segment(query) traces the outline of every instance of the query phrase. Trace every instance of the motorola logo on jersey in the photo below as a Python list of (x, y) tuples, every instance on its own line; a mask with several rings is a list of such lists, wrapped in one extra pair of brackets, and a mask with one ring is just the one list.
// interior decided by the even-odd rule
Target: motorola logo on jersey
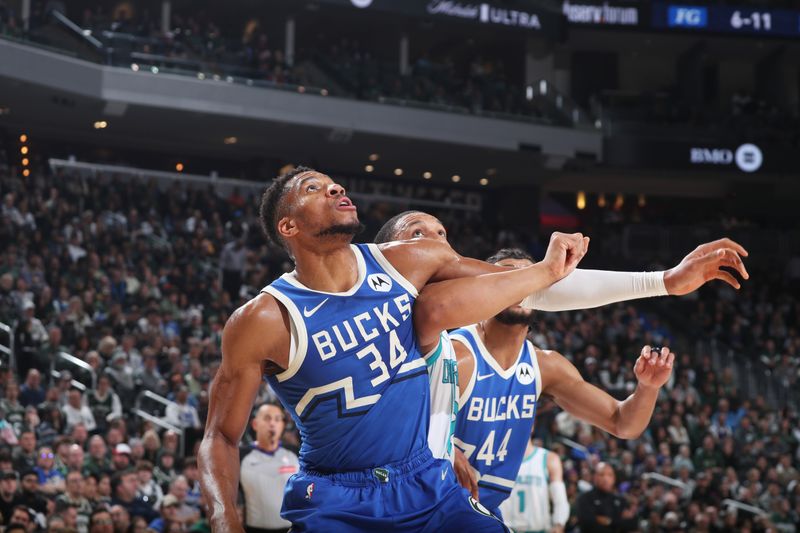
[(372, 4), (373, 0), (351, 0), (351, 2), (355, 7), (363, 9), (368, 7)]
[(516, 377), (519, 382), (523, 385), (530, 385), (534, 380), (534, 371), (531, 365), (527, 363), (523, 362), (518, 365), (516, 371)]
[(384, 274), (376, 273), (368, 276), (367, 281), (369, 287), (373, 290), (377, 292), (389, 292), (392, 287), (392, 281), (390, 277)]

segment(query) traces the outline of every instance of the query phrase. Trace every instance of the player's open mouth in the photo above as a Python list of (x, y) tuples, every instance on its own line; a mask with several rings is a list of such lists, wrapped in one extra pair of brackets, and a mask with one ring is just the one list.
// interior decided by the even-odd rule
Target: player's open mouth
[(342, 197), (338, 202), (336, 206), (336, 210), (349, 211), (356, 211), (356, 206), (354, 206), (351, 200), (346, 197)]

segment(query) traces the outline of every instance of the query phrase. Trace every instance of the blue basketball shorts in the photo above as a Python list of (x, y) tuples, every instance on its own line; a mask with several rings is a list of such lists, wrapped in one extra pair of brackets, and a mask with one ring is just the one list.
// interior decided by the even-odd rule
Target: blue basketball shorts
[(340, 533), (373, 532), (476, 533), (501, 533), (510, 531), (506, 526), (458, 485), (454, 471), (448, 461), (433, 458), (428, 448), (408, 459), (381, 467), (349, 472), (328, 474), (304, 470), (292, 476), (286, 485), (281, 516), (292, 523), (291, 532)]

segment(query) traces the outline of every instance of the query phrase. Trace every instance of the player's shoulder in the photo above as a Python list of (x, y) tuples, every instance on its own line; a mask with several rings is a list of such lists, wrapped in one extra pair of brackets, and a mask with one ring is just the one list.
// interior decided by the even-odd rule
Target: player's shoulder
[(260, 293), (234, 311), (229, 318), (223, 331), (223, 344), (234, 342), (240, 347), (252, 346), (257, 347), (259, 352), (266, 349), (271, 353), (275, 347), (287, 345), (290, 333), (290, 321), (287, 310), (271, 295), (267, 293)]
[(269, 326), (276, 326), (283, 321), (285, 311), (283, 307), (274, 296), (268, 293), (262, 292), (235, 310), (229, 318), (225, 327), (226, 331), (230, 328), (239, 330)]

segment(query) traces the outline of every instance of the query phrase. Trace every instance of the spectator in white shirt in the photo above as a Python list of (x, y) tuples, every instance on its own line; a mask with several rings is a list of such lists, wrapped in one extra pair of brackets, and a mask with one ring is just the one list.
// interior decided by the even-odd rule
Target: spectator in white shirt
[(185, 386), (181, 386), (176, 393), (174, 402), (167, 406), (166, 411), (165, 421), (177, 427), (184, 429), (188, 428), (199, 429), (201, 426), (197, 410), (192, 406), (187, 403), (188, 397), (188, 390)]
[(82, 391), (76, 387), (73, 387), (69, 390), (67, 402), (62, 408), (68, 428), (82, 422), (86, 428), (90, 432), (95, 430), (97, 426), (93, 415), (90, 409), (83, 402)]

